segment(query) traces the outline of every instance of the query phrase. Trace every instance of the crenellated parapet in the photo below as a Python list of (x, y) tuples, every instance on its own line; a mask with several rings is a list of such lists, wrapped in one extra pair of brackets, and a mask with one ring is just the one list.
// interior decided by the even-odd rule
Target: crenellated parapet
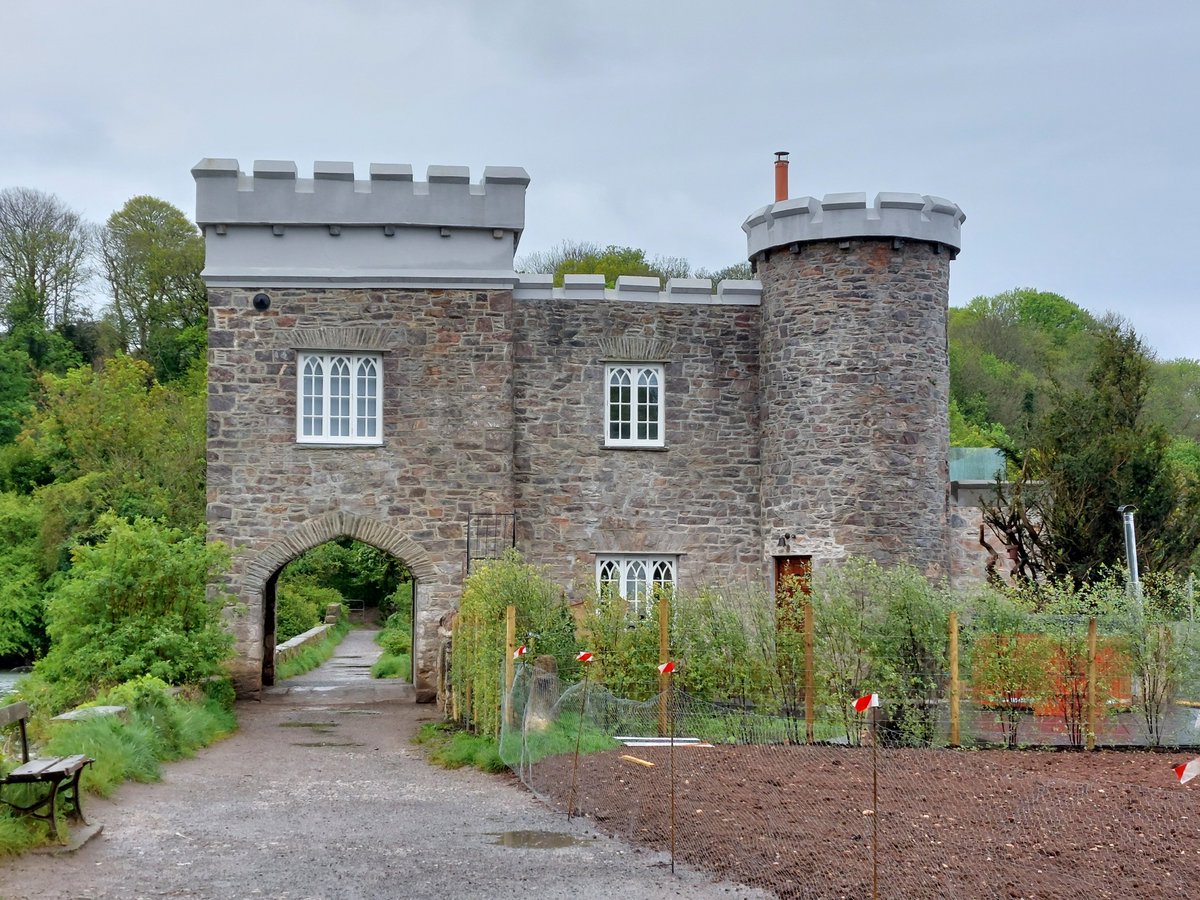
[(809, 243), (864, 238), (914, 240), (947, 246), (953, 258), (961, 247), (960, 228), (966, 217), (957, 204), (939, 197), (908, 193), (880, 192), (872, 205), (868, 205), (866, 193), (844, 193), (828, 194), (822, 199), (804, 197), (780, 201), (757, 210), (741, 226), (747, 237), (748, 259), (773, 248)]
[(209, 285), (237, 286), (282, 285), (430, 286), (511, 287), (514, 280), (512, 260), (524, 226), (528, 174), (520, 167), (486, 167), (478, 183), (472, 183), (467, 167), (429, 166), (425, 181), (415, 181), (410, 165), (371, 164), (366, 180), (356, 180), (352, 162), (315, 162), (312, 178), (300, 178), (294, 161), (256, 160), (250, 174), (242, 172), (236, 159), (202, 159), (192, 170), (197, 186), (196, 220), (205, 232), (207, 253), (204, 277)]
[(565, 275), (561, 288), (554, 285), (554, 276), (549, 274), (519, 274), (513, 297), (518, 300), (569, 300), (704, 305), (724, 305), (757, 306), (761, 304), (762, 286), (757, 280), (721, 280), (714, 293), (712, 280), (699, 278), (669, 278), (664, 288), (660, 278), (641, 276), (618, 276), (615, 288), (606, 288), (604, 276), (599, 274)]

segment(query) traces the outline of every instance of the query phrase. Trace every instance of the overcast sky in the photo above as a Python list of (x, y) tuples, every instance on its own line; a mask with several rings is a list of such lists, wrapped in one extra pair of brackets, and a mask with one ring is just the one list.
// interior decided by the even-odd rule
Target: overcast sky
[(430, 164), (468, 165), (476, 181), (485, 165), (523, 165), (531, 175), (522, 255), (568, 239), (636, 246), (713, 270), (746, 258), (742, 221), (773, 198), (772, 151), (790, 150), (792, 196), (850, 191), (908, 191), (950, 198), (966, 211), (962, 253), (952, 268), (952, 304), (1023, 285), (1057, 292), (1095, 312), (1125, 315), (1162, 358), (1200, 357), (1196, 279), (1200, 250), (1200, 5), (1194, 2), (786, 2), (504, 0), (500, 2), (325, 0), (168, 2), (164, 0), (0, 0), (5, 50), (0, 56), (0, 187), (21, 185), (51, 192), (98, 223), (136, 194), (158, 195), (194, 215), (193, 165), (204, 156), (237, 158), (248, 172), (255, 159), (295, 159), (303, 177), (316, 160), (351, 160), (362, 178), (371, 162), (411, 163), (420, 180)]

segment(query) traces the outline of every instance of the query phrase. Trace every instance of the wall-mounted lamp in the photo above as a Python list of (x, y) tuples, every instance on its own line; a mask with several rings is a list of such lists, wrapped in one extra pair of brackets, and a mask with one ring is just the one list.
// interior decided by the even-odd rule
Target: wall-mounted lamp
[(253, 298), (253, 305), (257, 310), (264, 311), (270, 307), (271, 299), (266, 293), (257, 293)]
[(778, 546), (781, 548), (786, 548), (789, 541), (793, 540), (797, 536), (791, 533), (786, 533), (778, 539)]

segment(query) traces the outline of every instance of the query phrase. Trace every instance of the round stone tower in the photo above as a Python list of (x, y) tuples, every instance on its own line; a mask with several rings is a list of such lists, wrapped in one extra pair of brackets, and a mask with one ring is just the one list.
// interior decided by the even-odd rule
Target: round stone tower
[(863, 193), (781, 200), (754, 213), (742, 226), (748, 237), (748, 254), (762, 284), (761, 375), (761, 516), (765, 559), (776, 558), (776, 573), (856, 555), (891, 564), (907, 561), (932, 577), (948, 576), (948, 411), (949, 377), (946, 328), (950, 261), (958, 254), (963, 213), (955, 203), (929, 196), (881, 192), (870, 206)]

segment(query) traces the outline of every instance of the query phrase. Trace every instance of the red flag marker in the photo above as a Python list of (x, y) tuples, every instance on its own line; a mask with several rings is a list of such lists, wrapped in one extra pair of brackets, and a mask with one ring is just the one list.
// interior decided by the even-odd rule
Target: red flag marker
[(1185, 784), (1200, 774), (1200, 756), (1187, 763), (1175, 767), (1174, 770), (1181, 784)]
[(578, 654), (577, 659), (578, 662), (585, 663), (591, 662), (593, 658), (593, 653), (589, 651), (583, 651)]
[(527, 651), (527, 645), (522, 645), (514, 651), (513, 658), (517, 660), (526, 655)]
[(669, 674), (674, 672), (676, 668), (676, 665), (674, 661), (669, 661), (661, 664), (657, 667), (660, 674)]
[(855, 712), (860, 714), (865, 713), (867, 709), (879, 706), (879, 698), (877, 694), (873, 693), (863, 696), (857, 699), (854, 704)]

